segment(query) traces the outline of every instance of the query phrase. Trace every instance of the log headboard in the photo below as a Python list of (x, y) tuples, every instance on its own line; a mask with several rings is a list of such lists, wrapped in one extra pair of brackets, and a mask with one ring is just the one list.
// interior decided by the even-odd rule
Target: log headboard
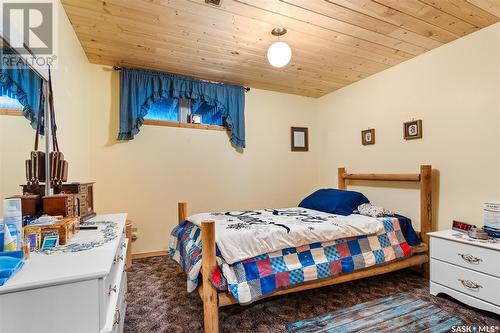
[(346, 180), (352, 180), (385, 181), (416, 182), (420, 183), (420, 218), (421, 238), (424, 243), (428, 244), (428, 238), (427, 233), (432, 231), (432, 169), (431, 165), (420, 165), (420, 173), (410, 174), (388, 174), (366, 173), (347, 173), (344, 167), (338, 169), (338, 188), (344, 190), (347, 188)]

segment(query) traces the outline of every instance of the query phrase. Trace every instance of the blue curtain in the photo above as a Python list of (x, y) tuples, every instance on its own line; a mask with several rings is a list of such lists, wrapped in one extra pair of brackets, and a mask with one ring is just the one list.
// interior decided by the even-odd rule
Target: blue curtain
[(228, 128), (231, 132), (230, 140), (236, 147), (245, 148), (244, 88), (240, 86), (209, 82), (179, 75), (126, 68), (122, 68), (120, 82), (120, 131), (118, 135), (118, 140), (132, 140), (138, 133), (151, 105), (162, 98), (182, 98), (194, 100), (200, 103), (205, 103), (216, 111), (220, 112), (225, 121)]
[(25, 118), (29, 120), (32, 127), (36, 130), (37, 122), (37, 113), (40, 83), (40, 78), (34, 70), (30, 69), (22, 59), (10, 50), (6, 49), (2, 49), (2, 55), (3, 55), (14, 60), (9, 63), (16, 66), (5, 66), (3, 58), (1, 62), (0, 75), (0, 93), (7, 96), (17, 99), (23, 107), (23, 114)]

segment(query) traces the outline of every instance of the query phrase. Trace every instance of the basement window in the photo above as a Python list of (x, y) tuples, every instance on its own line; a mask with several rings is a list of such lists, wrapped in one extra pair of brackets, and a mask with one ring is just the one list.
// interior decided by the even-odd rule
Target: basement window
[[(144, 124), (151, 125), (206, 129), (221, 130), (225, 130), (224, 124), (224, 120), (221, 113), (216, 111), (211, 107), (205, 103), (199, 102), (195, 100), (185, 99), (163, 98), (151, 105), (145, 118)], [(201, 123), (193, 123), (190, 119), (200, 115)]]

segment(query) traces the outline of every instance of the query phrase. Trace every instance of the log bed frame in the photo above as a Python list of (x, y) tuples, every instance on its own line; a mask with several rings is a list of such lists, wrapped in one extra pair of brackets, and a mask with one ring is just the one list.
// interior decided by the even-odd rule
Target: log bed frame
[[(333, 277), (309, 282), (293, 287), (276, 291), (265, 298), (322, 287), (381, 274), (415, 266), (419, 266), (424, 274), (428, 274), (429, 250), (427, 233), (432, 231), (432, 181), (431, 177), (432, 169), (431, 165), (421, 165), (419, 174), (377, 174), (373, 173), (363, 174), (347, 173), (345, 168), (338, 168), (338, 189), (346, 190), (346, 180), (388, 181), (409, 182), (418, 182), (420, 186), (420, 236), (422, 243), (418, 246), (412, 248), (412, 254), (408, 257)], [(202, 239), (202, 284), (197, 288), (203, 303), (204, 317), (204, 333), (219, 333), (219, 307), (231, 305), (239, 303), (227, 292), (218, 292), (209, 281), (208, 277), (210, 273), (216, 266), (215, 241), (215, 227), (213, 220), (202, 221), (201, 233)], [(187, 219), (187, 203), (181, 201), (178, 205), (178, 218), (180, 223)]]

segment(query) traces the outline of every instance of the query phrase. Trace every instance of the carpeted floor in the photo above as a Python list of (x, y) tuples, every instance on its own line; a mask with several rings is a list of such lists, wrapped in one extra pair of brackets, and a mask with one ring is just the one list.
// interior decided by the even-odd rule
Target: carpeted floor
[[(402, 291), (410, 291), (420, 298), (431, 302), (462, 319), (468, 324), (493, 325), (500, 327), (500, 317), (492, 314), (477, 311), (463, 305), (447, 297), (431, 297), (428, 292), (428, 283), (422, 276), (407, 270), (308, 291), (279, 296), (254, 303), (248, 306), (232, 306), (221, 308), (220, 313), (221, 332), (285, 332), (286, 324), (315, 316)], [(203, 323), (202, 304), (197, 292), (189, 294), (186, 291), (186, 275), (179, 272), (175, 263), (166, 256), (135, 260), (128, 274), (128, 306), (125, 323), (125, 333), (173, 332), (187, 332), (191, 333), (202, 332)]]

